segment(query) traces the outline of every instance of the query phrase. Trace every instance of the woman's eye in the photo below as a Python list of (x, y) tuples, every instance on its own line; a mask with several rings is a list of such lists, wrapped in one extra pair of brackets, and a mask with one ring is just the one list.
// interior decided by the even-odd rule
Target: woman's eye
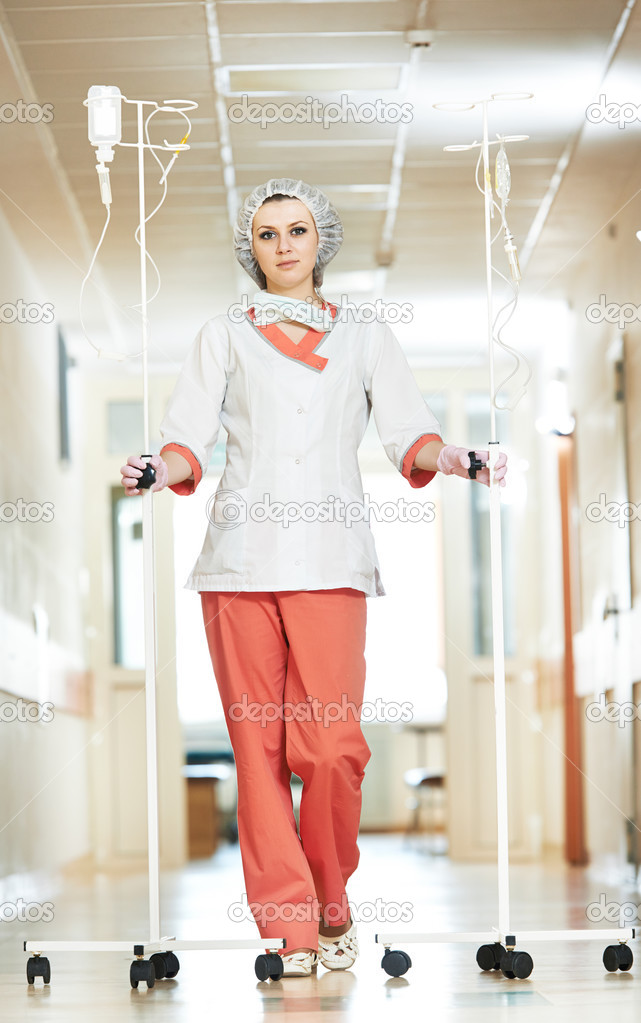
[[(262, 240), (268, 240), (276, 234), (273, 231), (267, 230), (262, 233), (259, 233), (259, 238)], [(291, 233), (299, 232), (303, 234), (307, 232), (306, 228), (301, 226), (293, 228)]]

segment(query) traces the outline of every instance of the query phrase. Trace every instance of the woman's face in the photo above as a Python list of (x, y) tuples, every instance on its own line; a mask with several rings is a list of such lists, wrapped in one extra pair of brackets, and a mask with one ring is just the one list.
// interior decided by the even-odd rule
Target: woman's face
[(312, 275), (317, 256), (318, 234), (312, 215), (304, 203), (295, 198), (284, 200), (264, 202), (254, 216), (252, 230), (253, 251), (267, 282), (267, 290), (273, 285), (285, 291), (308, 284), (313, 293)]

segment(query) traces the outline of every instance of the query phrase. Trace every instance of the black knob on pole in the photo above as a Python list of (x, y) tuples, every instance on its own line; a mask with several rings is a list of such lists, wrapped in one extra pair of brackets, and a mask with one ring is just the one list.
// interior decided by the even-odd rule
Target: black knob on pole
[(486, 466), (486, 463), (479, 459), (477, 459), (475, 451), (469, 451), (468, 454), (470, 458), (470, 466), (468, 470), (468, 474), (471, 479), (476, 479), (476, 472)]
[[(153, 467), (148, 462), (138, 482), (137, 487), (139, 489), (148, 489), (153, 485), (156, 480), (156, 473)], [(152, 455), (141, 455), (141, 459), (151, 459)]]

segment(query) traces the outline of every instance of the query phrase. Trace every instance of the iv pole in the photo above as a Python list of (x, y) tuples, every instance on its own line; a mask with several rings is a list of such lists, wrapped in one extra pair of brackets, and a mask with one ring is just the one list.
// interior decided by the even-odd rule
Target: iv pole
[[(38, 975), (46, 985), (50, 982), (50, 961), (42, 952), (129, 952), (135, 957), (130, 967), (130, 984), (135, 989), (142, 980), (151, 989), (157, 980), (175, 978), (180, 966), (175, 950), (264, 949), (265, 953), (257, 957), (254, 970), (260, 980), (279, 979), (284, 970), (281, 956), (269, 949), (286, 948), (286, 938), (186, 941), (170, 936), (161, 937), (160, 919), (156, 688), (156, 626), (153, 513), (153, 493), (149, 488), (156, 475), (149, 465), (143, 474), (142, 500), (145, 657), (147, 809), (149, 918), (148, 939), (143, 941), (24, 941), (24, 951), (32, 953), (27, 963), (27, 979), (30, 985)], [(138, 162), (141, 310), (144, 446), (149, 451), (147, 268), (144, 163), (145, 150), (173, 151), (175, 155), (190, 148), (184, 141), (178, 144), (153, 145), (144, 141), (143, 126), (143, 107), (150, 106), (167, 113), (196, 109), (195, 101), (167, 100), (160, 106), (153, 101), (129, 100), (115, 89), (118, 98), (137, 107), (137, 142), (126, 143), (119, 140), (119, 109), (118, 129), (110, 145), (138, 148)], [(102, 195), (112, 202), (105, 162), (113, 157), (103, 156), (102, 175), (98, 167)], [(123, 361), (126, 355), (99, 351), (102, 356)], [(173, 159), (164, 172), (161, 182), (165, 180)], [(90, 93), (85, 106), (93, 101)]]
[[(510, 925), (506, 707), (500, 514), (500, 486), (494, 479), (494, 469), (499, 453), (496, 440), (491, 245), (492, 188), (489, 159), (490, 142), (488, 132), (488, 103), (497, 100), (518, 100), (532, 98), (530, 93), (494, 93), (489, 98), (470, 103), (436, 103), (435, 108), (462, 111), (482, 105), (483, 127), (483, 142), (445, 147), (446, 151), (482, 150), (485, 221), (485, 245), (490, 393), (490, 441), (488, 446), (490, 479), (490, 558), (491, 564), (497, 801), (498, 925), (485, 932), (399, 933), (376, 934), (375, 941), (386, 949), (381, 964), (388, 976), (403, 976), (412, 965), (409, 955), (403, 951), (390, 949), (391, 944), (415, 942), (455, 943), (484, 941), (476, 955), (477, 964), (484, 971), (499, 970), (509, 979), (524, 979), (532, 973), (533, 961), (528, 952), (516, 950), (516, 934)], [(519, 939), (525, 941), (617, 940), (620, 944), (607, 946), (602, 956), (607, 971), (629, 970), (633, 960), (632, 952), (626, 942), (636, 936), (632, 926), (592, 930), (519, 931)], [(527, 136), (497, 136), (499, 143), (525, 140)]]

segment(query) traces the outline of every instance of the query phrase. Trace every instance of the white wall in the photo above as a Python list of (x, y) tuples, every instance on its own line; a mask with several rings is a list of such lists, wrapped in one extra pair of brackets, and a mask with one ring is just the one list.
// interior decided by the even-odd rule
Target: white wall
[[(0, 323), (0, 502), (3, 506), (0, 524), (0, 703), (2, 710), (0, 729), (0, 878), (45, 866), (52, 868), (86, 855), (90, 847), (90, 804), (87, 779), (88, 719), (82, 708), (87, 682), (82, 590), (84, 493), (78, 446), (79, 433), (78, 410), (73, 389), (71, 395), (72, 465), (59, 462), (57, 324)], [(51, 296), (44, 296), (14, 235), (0, 213), (0, 272), (3, 319), (12, 318), (6, 304), (48, 302)], [(18, 699), (52, 702), (52, 720), (35, 722), (5, 719), (18, 714)], [(24, 502), (51, 503), (52, 521), (9, 521), (20, 497)], [(41, 629), (36, 636), (34, 606)]]
[[(590, 322), (585, 311), (605, 294), (607, 303), (640, 305), (641, 245), (634, 234), (641, 225), (641, 202), (637, 196), (614, 217), (621, 202), (612, 195), (613, 220), (584, 248), (568, 286), (575, 317), (569, 384), (572, 408), (576, 419), (578, 498), (577, 532), (580, 551), (580, 578), (581, 614), (575, 639), (576, 688), (588, 705), (609, 689), (610, 699), (620, 703), (633, 702), (632, 685), (641, 678), (641, 591), (641, 528), (638, 511), (641, 506), (641, 477), (638, 447), (641, 437), (641, 326), (638, 316), (625, 327), (629, 357), (627, 387), (630, 501), (638, 510), (631, 524), (633, 608), (603, 620), (603, 608), (607, 595), (618, 588), (621, 529), (616, 522), (590, 521), (585, 510), (604, 492), (606, 503), (619, 498), (616, 458), (616, 404), (612, 398), (613, 380), (608, 350), (622, 332), (617, 324)], [(615, 868), (622, 877), (630, 872), (625, 863), (626, 817), (633, 817), (632, 725), (611, 720), (583, 720), (584, 733), (586, 826), (588, 847), (593, 862)]]

